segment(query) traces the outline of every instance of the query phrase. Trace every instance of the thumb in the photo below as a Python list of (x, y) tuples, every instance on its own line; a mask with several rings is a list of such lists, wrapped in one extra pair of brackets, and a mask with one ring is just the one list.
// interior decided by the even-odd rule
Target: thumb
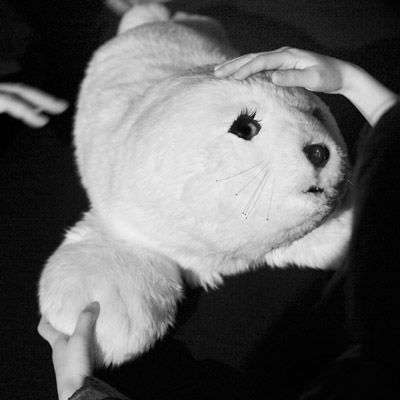
[(316, 79), (315, 72), (309, 69), (305, 69), (301, 70), (297, 69), (293, 69), (289, 70), (281, 70), (273, 72), (271, 78), (273, 83), (280, 86), (303, 87), (308, 88), (313, 91), (315, 88)]
[(91, 303), (79, 314), (78, 318), (73, 335), (74, 336), (82, 336), (86, 337), (89, 335), (92, 328), (97, 319), (100, 310), (100, 306), (97, 301)]

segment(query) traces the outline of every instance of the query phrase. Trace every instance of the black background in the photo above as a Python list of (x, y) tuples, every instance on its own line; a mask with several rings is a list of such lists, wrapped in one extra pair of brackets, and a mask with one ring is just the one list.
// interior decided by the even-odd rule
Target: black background
[[(17, 43), (17, 56), (23, 69), (15, 75), (0, 77), (4, 81), (22, 81), (42, 88), (70, 101), (71, 107), (64, 115), (53, 118), (48, 126), (40, 130), (32, 130), (4, 115), (0, 116), (0, 346), (0, 399), (56, 399), (56, 393), (49, 345), (35, 333), (38, 320), (36, 285), (43, 264), (61, 241), (65, 229), (76, 221), (87, 207), (87, 199), (79, 183), (73, 160), (70, 135), (76, 95), (85, 66), (94, 49), (114, 34), (118, 20), (100, 1), (78, 0), (12, 0), (0, 2), (1, 8), (12, 9), (29, 30)], [(340, 292), (325, 305), (320, 315), (314, 307), (332, 273), (304, 269), (273, 270), (266, 267), (228, 280), (224, 286), (215, 291), (188, 290), (186, 301), (182, 303), (176, 328), (152, 351), (139, 360), (112, 371), (98, 371), (98, 375), (134, 398), (221, 398), (225, 396), (253, 398), (295, 398), (310, 378), (328, 360), (341, 352), (345, 345), (345, 324)], [(228, 1), (178, 1), (170, 3), (172, 8), (214, 16), (224, 24), (235, 47), (243, 53), (268, 50), (287, 45), (308, 49), (347, 59), (360, 65), (396, 92), (400, 92), (400, 17), (397, 9), (383, 1), (361, 0), (311, 1), (235, 0)], [(336, 117), (353, 155), (357, 136), (364, 123), (362, 118), (351, 104), (342, 97), (323, 95)]]

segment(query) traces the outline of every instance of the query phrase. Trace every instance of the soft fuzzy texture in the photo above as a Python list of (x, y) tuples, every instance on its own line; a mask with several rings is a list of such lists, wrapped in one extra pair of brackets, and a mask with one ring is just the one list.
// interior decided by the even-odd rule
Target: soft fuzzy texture
[[(348, 168), (345, 144), (330, 112), (318, 97), (303, 89), (285, 89), (274, 86), (265, 72), (243, 81), (214, 78), (211, 66), (236, 56), (218, 23), (208, 18), (180, 13), (171, 18), (165, 7), (159, 4), (133, 6), (122, 18), (118, 35), (96, 52), (88, 68), (80, 93), (74, 131), (77, 164), (82, 181), (91, 202), (91, 208), (80, 222), (68, 232), (64, 241), (47, 263), (41, 277), (39, 287), (40, 310), (56, 328), (68, 334), (72, 333), (79, 311), (91, 301), (98, 300), (102, 306), (96, 329), (98, 363), (117, 365), (142, 353), (165, 333), (174, 320), (177, 303), (181, 298), (184, 278), (195, 284), (214, 287), (221, 283), (224, 275), (234, 274), (263, 263), (280, 267), (292, 264), (317, 268), (333, 267), (345, 253), (351, 226), (351, 209), (340, 204), (346, 189)], [(231, 125), (247, 109), (259, 122), (262, 128), (252, 140), (245, 140), (229, 132)], [(330, 157), (324, 168), (315, 168), (302, 151), (309, 144), (322, 144), (329, 149)], [(324, 190), (316, 194), (309, 190), (314, 186)]]

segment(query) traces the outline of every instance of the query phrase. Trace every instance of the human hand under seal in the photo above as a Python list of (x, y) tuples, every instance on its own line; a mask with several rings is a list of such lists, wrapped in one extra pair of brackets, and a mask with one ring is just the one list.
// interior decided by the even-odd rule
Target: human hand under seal
[(73, 333), (71, 336), (66, 335), (53, 328), (45, 317), (42, 317), (38, 326), (38, 332), (52, 347), (52, 359), (56, 378), (59, 400), (67, 400), (82, 386), (86, 377), (92, 377), (94, 361), (93, 354), (94, 328), (100, 309), (98, 302), (93, 302), (86, 307), (80, 314)]

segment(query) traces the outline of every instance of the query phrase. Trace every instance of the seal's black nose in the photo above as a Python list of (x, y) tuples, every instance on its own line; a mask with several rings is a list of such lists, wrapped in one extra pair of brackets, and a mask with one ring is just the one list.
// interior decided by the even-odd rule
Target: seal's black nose
[(315, 168), (323, 168), (327, 163), (329, 159), (330, 154), (329, 150), (325, 145), (321, 144), (311, 144), (313, 145), (308, 145), (303, 148), (303, 150), (306, 155), (306, 156)]

